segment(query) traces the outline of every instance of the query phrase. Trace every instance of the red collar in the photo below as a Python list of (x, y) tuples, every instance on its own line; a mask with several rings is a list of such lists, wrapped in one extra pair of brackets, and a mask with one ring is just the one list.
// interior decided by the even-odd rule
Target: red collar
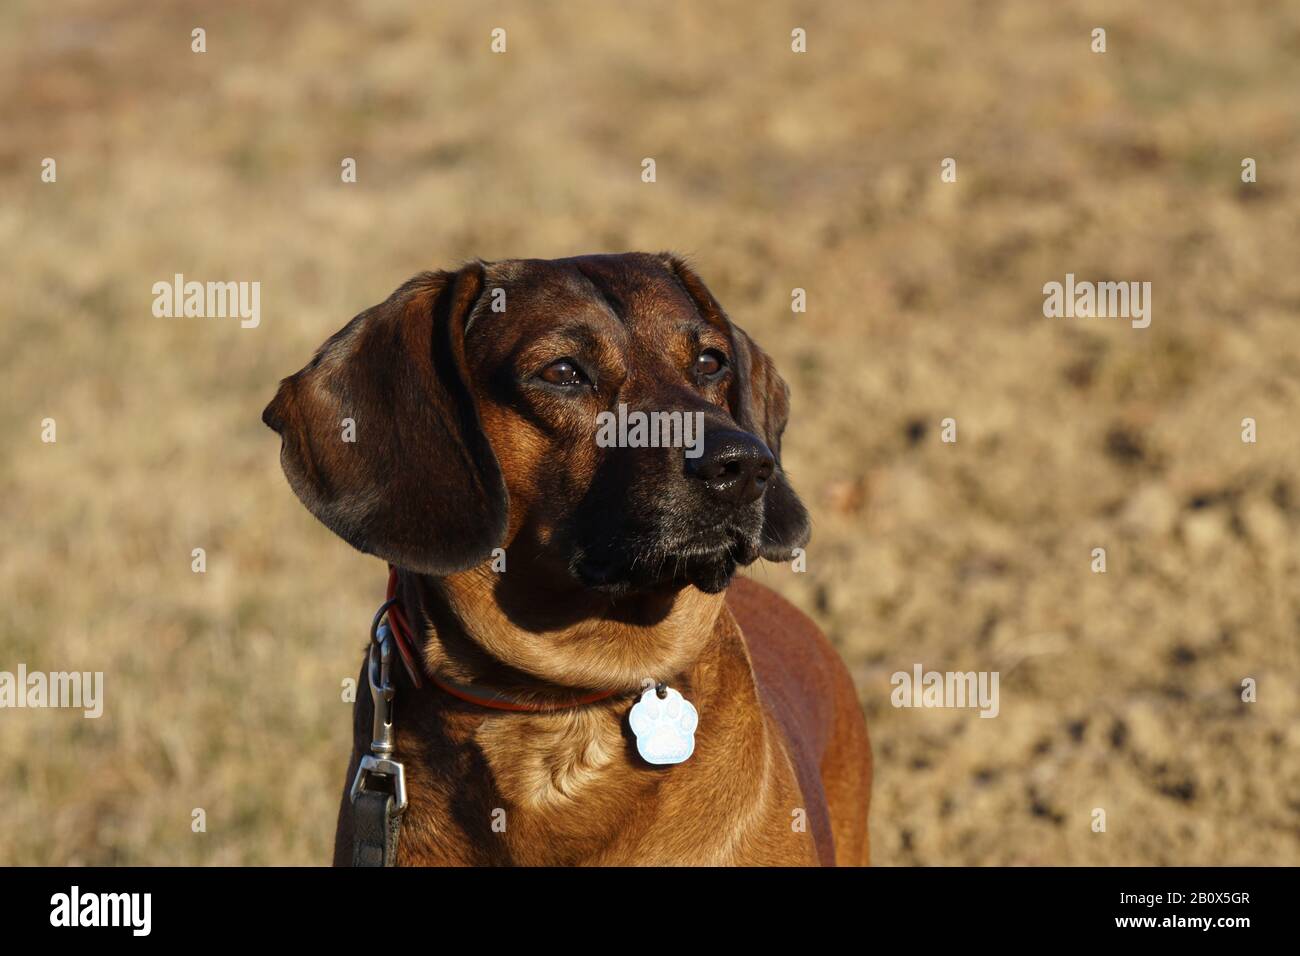
[(488, 708), (516, 712), (553, 712), (590, 704), (613, 696), (616, 692), (611, 690), (557, 702), (534, 702), (516, 698), (506, 693), (481, 686), (453, 682), (428, 672), (417, 662), (411, 628), (400, 602), (396, 600), (398, 573), (391, 565), (387, 589), (387, 598), (391, 603), (387, 612), (391, 631), (406, 670), (416, 688), (422, 687), (421, 674), (427, 676), (430, 682), (445, 692), (463, 701)]

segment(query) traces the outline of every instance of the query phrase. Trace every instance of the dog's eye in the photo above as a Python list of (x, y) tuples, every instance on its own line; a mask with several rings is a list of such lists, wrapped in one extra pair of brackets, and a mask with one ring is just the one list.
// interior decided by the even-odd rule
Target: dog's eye
[(695, 365), (696, 373), (705, 380), (712, 380), (717, 378), (726, 366), (726, 358), (722, 353), (714, 349), (707, 349), (697, 357)]
[(582, 385), (588, 382), (587, 378), (572, 360), (563, 359), (552, 363), (542, 370), (540, 377), (546, 382), (553, 385), (569, 387)]

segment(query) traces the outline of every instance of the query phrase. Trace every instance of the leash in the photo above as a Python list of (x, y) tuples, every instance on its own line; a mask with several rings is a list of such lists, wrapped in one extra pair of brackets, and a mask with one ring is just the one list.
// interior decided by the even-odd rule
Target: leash
[(372, 622), (367, 674), (374, 710), (370, 753), (363, 756), (350, 790), (354, 819), (354, 835), (352, 865), (356, 867), (388, 867), (395, 866), (402, 816), (408, 804), (403, 763), (393, 759), (393, 701), (396, 691), (391, 679), (393, 650), (398, 644), (385, 617), (391, 613), (397, 601), (390, 597), (377, 611)]

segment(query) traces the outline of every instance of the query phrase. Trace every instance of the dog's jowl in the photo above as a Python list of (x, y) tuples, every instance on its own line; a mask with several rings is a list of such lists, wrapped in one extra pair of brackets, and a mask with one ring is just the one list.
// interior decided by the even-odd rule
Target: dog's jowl
[[(866, 728), (851, 679), (826, 639), (808, 619), (772, 591), (736, 574), (757, 560), (787, 561), (809, 541), (809, 518), (780, 462), (789, 391), (767, 355), (730, 320), (698, 275), (672, 255), (628, 254), (481, 263), (416, 277), (328, 339), (308, 365), (284, 381), (262, 417), (282, 438), (281, 462), (293, 490), (312, 513), (350, 544), (389, 563), (391, 601), (362, 669), (353, 744), (338, 820), (335, 863), (464, 864), (865, 864), (871, 763)], [(665, 427), (659, 440), (597, 441), (611, 414), (633, 422), (700, 422), (698, 435)], [(340, 422), (355, 423), (345, 442)]]

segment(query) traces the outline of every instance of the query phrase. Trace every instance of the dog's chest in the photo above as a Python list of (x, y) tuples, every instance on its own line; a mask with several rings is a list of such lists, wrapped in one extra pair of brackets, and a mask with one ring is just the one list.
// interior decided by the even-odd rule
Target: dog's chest
[(484, 719), (458, 750), (459, 757), (437, 773), (421, 766), (410, 782), (411, 801), (398, 858), (402, 865), (708, 865), (817, 862), (813, 841), (793, 825), (802, 802), (796, 781), (778, 772), (785, 763), (778, 754), (765, 752), (767, 742), (730, 740), (720, 731), (702, 733), (701, 750), (681, 765), (649, 767), (637, 755), (633, 736), (611, 715), (580, 711), (518, 719), (518, 715)]

